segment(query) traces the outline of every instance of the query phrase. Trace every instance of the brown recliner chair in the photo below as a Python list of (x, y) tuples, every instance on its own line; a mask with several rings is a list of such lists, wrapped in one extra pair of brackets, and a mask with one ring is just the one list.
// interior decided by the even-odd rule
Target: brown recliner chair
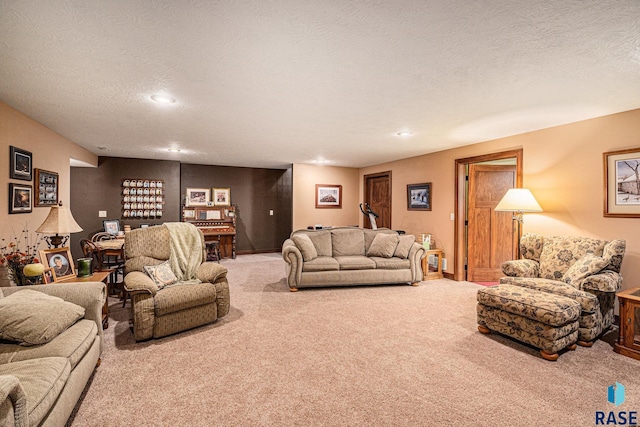
[[(125, 234), (125, 274), (124, 285), (131, 298), (134, 337), (136, 341), (161, 337), (210, 323), (227, 314), (230, 306), (229, 286), (226, 277), (227, 269), (218, 263), (206, 262), (204, 236), (199, 229), (189, 223), (168, 223), (163, 225), (133, 230)], [(169, 260), (179, 281), (161, 289), (145, 272), (145, 266), (157, 266)], [(184, 241), (192, 242), (190, 248), (185, 247)], [(177, 264), (182, 271), (175, 271)]]

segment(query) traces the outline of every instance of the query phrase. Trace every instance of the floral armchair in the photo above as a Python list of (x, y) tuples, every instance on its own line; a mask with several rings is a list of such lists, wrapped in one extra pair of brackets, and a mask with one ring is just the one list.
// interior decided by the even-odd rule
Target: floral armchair
[(614, 323), (614, 315), (615, 293), (620, 289), (622, 281), (620, 270), (627, 243), (623, 240), (606, 241), (583, 237), (552, 236), (547, 238), (536, 234), (524, 234), (521, 240), (522, 259), (504, 262), (501, 269), (507, 277), (501, 278), (500, 283), (511, 284), (569, 297), (579, 302), (581, 306), (581, 314), (579, 318), (579, 332), (578, 345), (591, 346), (594, 340)]

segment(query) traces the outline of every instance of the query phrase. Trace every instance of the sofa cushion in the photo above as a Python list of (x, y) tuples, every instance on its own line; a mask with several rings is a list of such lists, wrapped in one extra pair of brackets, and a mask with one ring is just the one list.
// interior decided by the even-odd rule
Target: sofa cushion
[(61, 298), (49, 295), (34, 290), (26, 289), (14, 293), (0, 301), (0, 338), (21, 343), (23, 345), (37, 345), (47, 343), (84, 316), (85, 309), (75, 304), (65, 301)]
[(500, 283), (511, 284), (532, 289), (564, 296), (575, 300), (580, 303), (582, 311), (592, 313), (600, 308), (598, 297), (592, 293), (577, 289), (576, 288), (561, 281), (557, 281), (549, 279), (538, 278), (501, 277)]
[(68, 359), (73, 370), (77, 364), (91, 347), (98, 333), (98, 329), (95, 321), (82, 319), (61, 333), (49, 342), (43, 345), (26, 347), (11, 343), (4, 343), (0, 344), (0, 364), (22, 361), (47, 357), (63, 357)]
[(317, 231), (313, 231), (306, 233), (314, 245), (318, 256), (323, 256), (330, 257), (333, 255), (332, 250), (332, 243), (331, 232), (324, 230)]
[(172, 285), (178, 282), (178, 280), (175, 274), (171, 268), (169, 261), (166, 261), (157, 265), (150, 265), (144, 266), (144, 270), (147, 275), (153, 280), (156, 285), (159, 291), (167, 286)]
[(307, 234), (299, 234), (292, 236), (292, 239), (301, 253), (305, 262), (310, 261), (317, 258), (318, 254), (316, 249), (313, 243), (310, 238)]
[(567, 270), (579, 259), (588, 253), (593, 253), (594, 255), (601, 256), (606, 243), (605, 241), (582, 237), (553, 236), (544, 238), (544, 244), (540, 258), (540, 277), (548, 279), (561, 280)]
[(375, 269), (376, 265), (374, 261), (368, 257), (362, 256), (341, 256), (335, 258), (340, 266), (340, 270), (358, 270)]
[(620, 273), (620, 270), (626, 247), (626, 241), (621, 239), (616, 239), (607, 243), (604, 248), (602, 256), (608, 263), (606, 270), (610, 270), (615, 272)]
[(393, 257), (389, 258), (375, 257), (370, 257), (371, 261), (372, 259), (376, 265), (376, 269), (396, 270), (405, 269), (410, 269), (410, 262), (408, 259), (404, 258)]
[(155, 312), (156, 316), (160, 316), (199, 306), (216, 302), (216, 290), (214, 285), (209, 283), (187, 284), (182, 284), (178, 284), (164, 289), (155, 295)]
[(311, 261), (303, 263), (302, 272), (336, 271), (340, 269), (338, 261), (334, 257), (320, 256), (315, 259)]
[(577, 288), (579, 287), (583, 279), (600, 271), (609, 264), (608, 262), (603, 258), (590, 253), (587, 253), (572, 265), (565, 273), (562, 279), (565, 282)]
[(393, 234), (395, 235), (399, 234), (395, 231), (385, 228), (379, 228), (374, 230), (372, 229), (363, 228), (362, 230), (364, 234), (365, 246), (365, 253), (367, 253), (375, 237), (379, 234)]
[(31, 425), (39, 425), (40, 423), (50, 410), (56, 401), (66, 383), (71, 371), (70, 364), (66, 358), (49, 357), (0, 365), (0, 375), (13, 375), (19, 380), (24, 390), (27, 400), (29, 423)]
[(367, 252), (367, 256), (373, 256), (387, 258), (391, 258), (395, 251), (398, 244), (399, 239), (397, 234), (387, 234), (379, 233), (374, 238), (370, 247)]
[(415, 242), (415, 235), (403, 235), (399, 237), (399, 241), (394, 253), (393, 257), (404, 258), (408, 258), (411, 248)]
[(357, 228), (347, 228), (343, 229), (331, 230), (332, 256), (335, 257), (346, 256), (365, 255), (364, 244), (364, 234), (362, 230)]

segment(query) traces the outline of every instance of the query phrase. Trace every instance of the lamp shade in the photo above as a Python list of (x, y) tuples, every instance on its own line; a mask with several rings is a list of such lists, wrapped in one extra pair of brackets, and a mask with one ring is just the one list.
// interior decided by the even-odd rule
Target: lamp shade
[(67, 234), (84, 231), (76, 222), (68, 208), (61, 206), (52, 206), (50, 212), (45, 220), (36, 231), (37, 233), (48, 234)]
[(507, 191), (496, 207), (494, 211), (519, 212), (541, 212), (543, 211), (530, 190), (522, 188), (512, 188)]

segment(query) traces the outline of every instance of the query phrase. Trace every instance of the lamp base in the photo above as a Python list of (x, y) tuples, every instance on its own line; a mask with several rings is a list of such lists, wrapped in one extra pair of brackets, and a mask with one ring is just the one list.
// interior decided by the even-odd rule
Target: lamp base
[(44, 239), (47, 243), (50, 249), (52, 247), (57, 248), (60, 246), (65, 244), (69, 238), (69, 236), (61, 236), (57, 234), (54, 236), (44, 236)]

